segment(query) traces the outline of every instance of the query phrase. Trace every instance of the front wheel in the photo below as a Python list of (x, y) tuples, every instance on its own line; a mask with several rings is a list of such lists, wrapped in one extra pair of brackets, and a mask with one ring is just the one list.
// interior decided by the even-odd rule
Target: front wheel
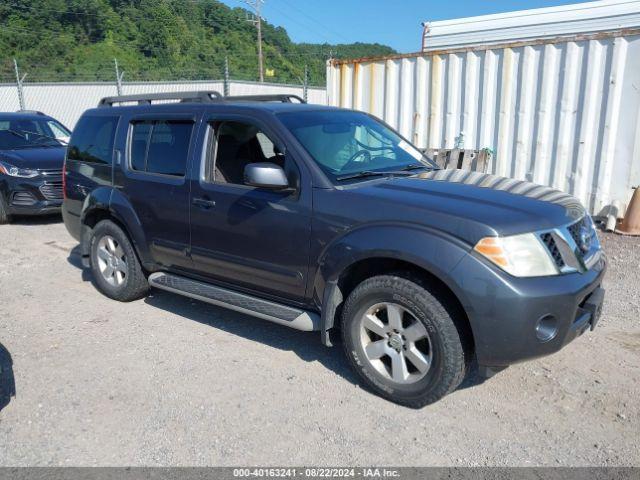
[(437, 401), (457, 388), (463, 379), (469, 359), (464, 347), (465, 333), (456, 326), (454, 309), (449, 306), (446, 298), (435, 290), (399, 276), (386, 275), (373, 277), (362, 282), (349, 296), (344, 307), (342, 317), (342, 333), (345, 352), (355, 370), (359, 373), (367, 386), (380, 395), (394, 402), (414, 408), (418, 408)]
[(91, 236), (90, 264), (95, 284), (102, 293), (115, 300), (126, 302), (142, 298), (149, 291), (149, 286), (133, 246), (124, 231), (116, 224), (108, 220), (103, 220), (96, 225)]

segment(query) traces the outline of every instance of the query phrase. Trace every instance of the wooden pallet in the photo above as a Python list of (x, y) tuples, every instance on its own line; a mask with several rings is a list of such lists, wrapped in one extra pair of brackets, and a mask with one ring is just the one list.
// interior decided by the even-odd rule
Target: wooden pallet
[(449, 149), (426, 149), (425, 152), (430, 158), (434, 159), (438, 166), (447, 169), (461, 169), (486, 173), (489, 165), (490, 156), (490, 152), (486, 150), (477, 151), (475, 150)]

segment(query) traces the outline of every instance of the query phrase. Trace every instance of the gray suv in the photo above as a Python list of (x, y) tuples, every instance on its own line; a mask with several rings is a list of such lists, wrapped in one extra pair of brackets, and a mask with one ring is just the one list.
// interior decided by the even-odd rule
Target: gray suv
[(348, 359), (367, 387), (393, 401), (413, 408), (433, 403), (458, 387), (473, 362), (487, 376), (513, 363), (553, 353), (597, 324), (602, 304), (605, 263), (592, 220), (576, 198), (547, 187), (481, 173), (441, 169), (389, 126), (362, 112), (304, 104), (289, 96), (223, 97), (213, 91), (106, 98), (82, 116), (71, 137), (65, 164), (64, 221), (70, 233), (78, 240), (85, 265), (91, 269), (98, 290), (119, 302), (140, 299), (152, 287), (219, 305), (300, 330), (319, 331), (322, 342), (329, 347), (339, 338)]

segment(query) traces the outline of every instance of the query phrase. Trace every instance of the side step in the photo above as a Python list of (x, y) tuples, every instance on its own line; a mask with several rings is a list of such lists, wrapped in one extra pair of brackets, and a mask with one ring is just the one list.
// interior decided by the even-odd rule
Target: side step
[(234, 310), (296, 329), (304, 331), (314, 331), (319, 330), (320, 319), (318, 314), (280, 304), (255, 297), (177, 275), (161, 272), (157, 272), (150, 275), (148, 279), (150, 285), (156, 288), (168, 291), (216, 305)]

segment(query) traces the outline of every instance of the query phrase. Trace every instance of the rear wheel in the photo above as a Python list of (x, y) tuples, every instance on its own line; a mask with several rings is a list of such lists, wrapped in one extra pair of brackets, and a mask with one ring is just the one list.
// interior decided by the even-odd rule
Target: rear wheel
[(448, 307), (446, 299), (435, 290), (399, 276), (384, 275), (370, 278), (361, 283), (349, 296), (343, 309), (342, 324), (343, 343), (347, 356), (368, 387), (380, 395), (396, 403), (416, 408), (435, 402), (456, 389), (464, 378), (468, 359), (463, 346), (465, 333), (458, 330), (454, 317), (454, 309)]
[(11, 217), (8, 213), (8, 208), (6, 203), (3, 197), (2, 193), (0, 193), (0, 225), (2, 224), (6, 224), (11, 222)]
[(146, 295), (149, 289), (148, 283), (134, 249), (126, 234), (117, 224), (108, 220), (103, 220), (97, 224), (93, 230), (91, 238), (90, 263), (91, 269), (96, 286), (105, 295), (116, 300), (126, 302), (141, 298)]

